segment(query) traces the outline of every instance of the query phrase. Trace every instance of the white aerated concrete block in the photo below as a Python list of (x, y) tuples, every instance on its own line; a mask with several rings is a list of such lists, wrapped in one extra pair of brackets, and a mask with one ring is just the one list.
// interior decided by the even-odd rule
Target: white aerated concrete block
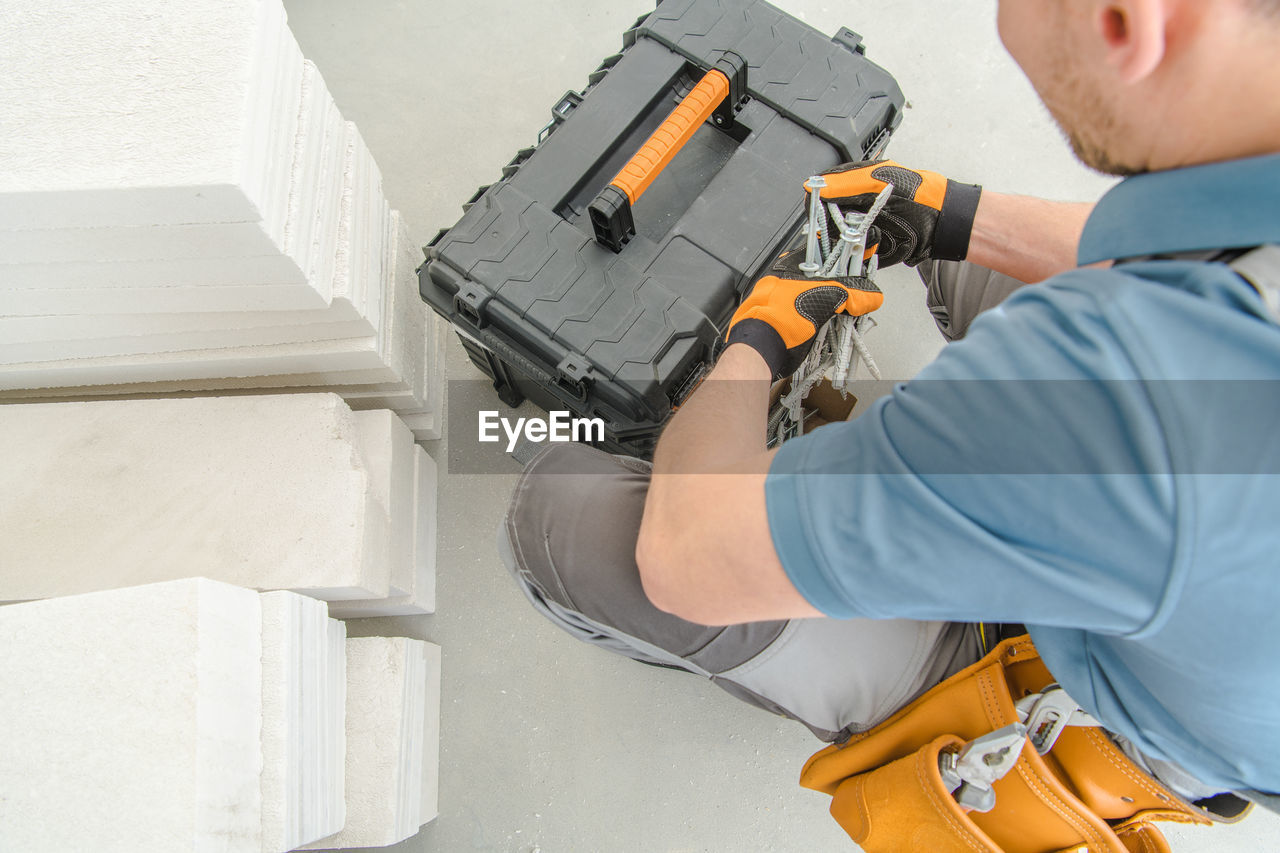
[(15, 265), (48, 263), (121, 262), (166, 259), (198, 260), (237, 257), (254, 257), (281, 253), (284, 247), (262, 222), (236, 222), (220, 224), (50, 229), (23, 231), (0, 231), (0, 255), (6, 263)]
[(427, 733), (428, 669), (427, 642), (402, 638), (359, 638), (347, 640), (347, 706), (346, 799), (347, 821), (341, 832), (305, 847), (309, 849), (385, 846), (414, 835), (421, 824), (424, 740)]
[(427, 670), (427, 686), (425, 697), (424, 733), (422, 743), (422, 766), (421, 799), (418, 818), (420, 826), (433, 821), (439, 814), (439, 762), (440, 740), (441, 662), (441, 649), (437, 645), (427, 644), (424, 650)]
[[(340, 830), (346, 823), (345, 789), (346, 755), (346, 693), (347, 689), (346, 650), (346, 625), (335, 619), (326, 619), (327, 643), (322, 691), (324, 712), (318, 722), (320, 733), (317, 739), (323, 744), (315, 755), (304, 759), (304, 777), (331, 780), (317, 793), (316, 800), (320, 806), (313, 824), (326, 827), (324, 837)], [(308, 770), (314, 762), (316, 770)]]
[(96, 358), (52, 360), (0, 367), (0, 390), (39, 389), (58, 387), (260, 376), (280, 374), (298, 374), (363, 371), (375, 382), (399, 382), (400, 377), (378, 350), (378, 342), (368, 337), (341, 340), (252, 346)]
[(438, 510), (438, 475), (436, 463), (421, 447), (415, 447), (413, 473), (416, 486), (413, 507), (413, 576), (408, 594), (381, 599), (337, 601), (329, 603), (330, 615), (341, 619), (382, 616), (420, 615), (434, 613), (436, 606), (436, 585)]
[(19, 0), (6, 9), (6, 49), (0, 53), (0, 103), (6, 104), (6, 123), (23, 132), (0, 134), (0, 229), (25, 229), (260, 221), (282, 223), (301, 86), (300, 55), (285, 24), (282, 5), (272, 0), (109, 0), (93, 4), (51, 4), (34, 0)]
[(327, 293), (331, 293), (337, 258), (333, 250), (341, 220), (340, 205), (346, 177), (343, 171), (347, 128), (319, 72), (310, 61), (305, 61), (303, 77), (303, 103), (294, 155), (289, 204), (285, 235), (285, 248), (290, 255), (303, 261), (307, 277)]
[[(342, 397), (353, 410), (385, 408), (399, 412), (418, 413), (427, 408), (444, 414), (444, 377), (425, 396), (402, 382), (380, 382), (385, 376), (385, 371), (338, 371), (334, 372), (201, 379), (60, 388), (0, 390), (0, 403), (59, 401), (95, 401), (111, 399), (141, 399), (187, 397), (228, 396), (262, 393), (332, 393)], [(425, 348), (430, 357), (442, 363), (444, 340), (439, 340), (440, 347), (430, 345)], [(441, 437), (437, 435), (418, 435), (416, 440), (428, 440)], [(423, 400), (436, 401), (424, 408)]]
[(416, 440), (420, 441), (437, 440), (443, 435), (443, 413), (436, 411), (428, 412), (404, 412), (402, 417), (406, 425), (413, 431)]
[(356, 448), (357, 431), (349, 408), (333, 394), (283, 395), (0, 406), (0, 446), (19, 449), (0, 470), (0, 525), (5, 531), (5, 559), (0, 564), (0, 600), (25, 600), (197, 574), (257, 589), (292, 589), (325, 599), (382, 597), (389, 592), (389, 568), (366, 555), (366, 525), (385, 523)]
[[(179, 850), (218, 853), (260, 853), (261, 618), (257, 593), (206, 580), (197, 579), (0, 607), (0, 722), (0, 851), (94, 851), (98, 853), (169, 853)], [(26, 564), (27, 572), (39, 573), (39, 564)]]
[(261, 833), (263, 851), (290, 850), (304, 841), (293, 841), (301, 832), (292, 822), (299, 809), (297, 802), (297, 731), (299, 724), (301, 633), (299, 609), (291, 599), (299, 597), (289, 593), (263, 595), (261, 599), (262, 722), (261, 733), (262, 768), (261, 775)]
[[(240, 393), (256, 389), (279, 389), (279, 394), (323, 390), (343, 397), (354, 410), (384, 408), (405, 414), (421, 415), (425, 412), (433, 417), (415, 419), (420, 431), (414, 434), (417, 440), (433, 440), (441, 438), (446, 398), (445, 357), (450, 331), (449, 323), (427, 310), (417, 386), (411, 386), (407, 381), (382, 382), (386, 372), (356, 371), (201, 379), (30, 390), (0, 390), (0, 401), (8, 399), (103, 399), (111, 397), (210, 394), (217, 392)], [(423, 432), (423, 423), (431, 425)]]
[[(179, 318), (142, 315), (221, 311), (223, 316), (204, 316), (200, 329), (270, 326), (360, 318), (345, 301), (331, 317), (278, 317), (268, 322), (243, 312), (327, 308), (332, 289), (339, 202), (343, 187), (342, 158), (346, 128), (318, 72), (310, 62), (301, 62), (301, 107), (293, 146), (286, 219), (281, 230), (263, 222), (0, 232), (0, 314), (7, 318), (39, 317), (48, 327), (30, 327), (6, 318), (0, 340), (17, 343), (55, 337), (105, 337), (187, 331), (167, 323)], [(240, 291), (248, 287), (303, 283), (314, 292), (311, 296), (266, 299)], [(92, 336), (67, 321), (65, 315), (93, 314)], [(366, 327), (350, 335), (371, 333)]]
[[(98, 329), (83, 327), (95, 325), (92, 318), (18, 318), (7, 322), (0, 318), (0, 326), (22, 324), (25, 331), (14, 333), (9, 342), (0, 343), (0, 364), (18, 364), (59, 359), (88, 359), (146, 354), (159, 354), (214, 348), (252, 347), (325, 340), (343, 340), (361, 337), (369, 333), (369, 323), (363, 318), (333, 321), (323, 312), (317, 312), (319, 321), (280, 325), (272, 311), (248, 318), (249, 325), (224, 328), (180, 330), (185, 325), (207, 326), (206, 320), (200, 316), (182, 315), (163, 332), (134, 335), (114, 333), (104, 338)], [(50, 326), (63, 327), (66, 331), (46, 331)], [(4, 341), (4, 330), (0, 327), (0, 341)], [(26, 337), (38, 339), (23, 341), (13, 339)]]
[(414, 388), (425, 388), (424, 374), (426, 370), (423, 347), (427, 340), (427, 319), (431, 312), (421, 298), (416, 270), (421, 264), (421, 251), (411, 239), (398, 211), (390, 211), (388, 229), (386, 275), (382, 286), (388, 293), (388, 327), (384, 330), (383, 351), (387, 353), (398, 378), (409, 383)]
[(416, 489), (414, 474), (414, 438), (412, 433), (391, 410), (370, 410), (353, 413), (366, 469), (370, 474), (371, 485), (389, 520), (389, 528), (380, 533), (386, 546), (385, 559), (389, 565), (390, 587), (389, 596), (399, 596), (411, 594), (414, 584), (414, 496)]
[(420, 447), (415, 450), (415, 473), (417, 486), (415, 506), (415, 581), (412, 598), (414, 606), (428, 613), (434, 613), (436, 608), (438, 538), (439, 485), (438, 468), (434, 460)]
[(415, 411), (421, 406), (421, 400), (411, 389), (399, 388), (385, 384), (363, 387), (358, 386), (334, 393), (340, 393), (354, 410), (375, 409), (388, 409), (398, 411)]
[(419, 647), (411, 649), (407, 657), (404, 719), (402, 725), (404, 736), (398, 768), (397, 807), (395, 834), (398, 838), (407, 838), (417, 833), (422, 823), (421, 815), (423, 774), (422, 763), (424, 756), (423, 737), (425, 733), (427, 674), (426, 643), (422, 643)]
[[(378, 382), (383, 373), (377, 371), (348, 371), (342, 372), (218, 378), (211, 379), (132, 383), (98, 386), (81, 386), (38, 389), (18, 389), (0, 390), (0, 403), (15, 401), (35, 402), (48, 400), (83, 401), (128, 397), (151, 398), (182, 396), (226, 396), (256, 393), (263, 389), (270, 389), (274, 393), (337, 393), (340, 397), (351, 391), (354, 400), (362, 400), (364, 391), (393, 395), (407, 393), (405, 384)], [(375, 405), (367, 405), (362, 408), (380, 408)]]
[[(391, 289), (391, 298), (378, 297), (381, 314), (376, 335), (330, 340), (253, 345), (249, 343), (227, 347), (89, 357), (64, 357), (18, 362), (19, 355), (0, 356), (0, 390), (267, 375), (287, 373), (318, 373), (336, 371), (381, 370), (375, 382), (408, 382), (412, 388), (419, 384), (426, 308), (417, 292), (416, 276), (404, 273), (405, 263), (393, 279), (379, 272), (375, 280), (384, 282), (377, 290)], [(370, 259), (385, 258), (393, 244), (391, 224), (369, 239), (377, 250), (365, 253)], [(355, 278), (335, 283), (335, 293), (345, 294), (361, 290)], [(389, 223), (392, 215), (380, 197), (373, 206), (385, 211)], [(369, 293), (351, 295), (358, 305)], [(353, 262), (364, 255), (353, 253)], [(285, 330), (293, 338), (296, 330)]]
[(262, 654), (262, 853), (284, 853), (340, 830), (345, 822), (343, 763), (334, 759), (334, 752), (345, 743), (345, 657), (341, 644), (346, 629), (340, 622), (328, 619), (325, 603), (289, 592), (270, 592), (261, 596), (263, 649)]
[(424, 389), (422, 393), (423, 406), (415, 409), (399, 408), (400, 415), (413, 432), (417, 441), (431, 441), (443, 438), (447, 398), (446, 392), (447, 384), (445, 365), (447, 339), (445, 335), (447, 324), (432, 313), (428, 322), (436, 328), (436, 336), (431, 341), (432, 346), (424, 356)]
[[(323, 309), (310, 311), (202, 312), (144, 314), (103, 312), (85, 315), (20, 316), (0, 317), (0, 364), (14, 364), (62, 359), (84, 359), (141, 354), (378, 336), (382, 327), (380, 289), (369, 285), (382, 278), (385, 222), (363, 222), (359, 218), (363, 209), (386, 205), (372, 176), (377, 170), (354, 125), (341, 123), (319, 76), (308, 62), (304, 85), (304, 118), (315, 100), (326, 101), (331, 111), (318, 110), (329, 127), (329, 151), (308, 152), (305, 142), (300, 142), (296, 157), (318, 159), (315, 165), (295, 163), (295, 177), (303, 183), (330, 180), (335, 188), (294, 186), (288, 226), (282, 241), (317, 293), (331, 300)], [(160, 231), (162, 240), (173, 238), (175, 254), (185, 249), (175, 229), (95, 229), (93, 233), (121, 231), (131, 233)], [(243, 254), (277, 250), (265, 244)], [(255, 225), (204, 226), (243, 230)], [(14, 238), (43, 233), (64, 234), (71, 232), (26, 232)], [(324, 138), (325, 126), (313, 130)], [(101, 238), (114, 243), (111, 233)], [(0, 231), (0, 249), (6, 234)]]
[[(11, 317), (95, 314), (105, 329), (112, 329), (110, 315), (255, 310), (304, 310), (326, 307), (332, 291), (340, 200), (343, 192), (345, 139), (348, 130), (313, 64), (303, 62), (301, 108), (292, 154), (287, 214), (283, 230), (269, 229), (266, 222), (5, 232), (0, 233), (0, 314)], [(314, 294), (266, 300), (239, 292), (247, 286), (305, 285)]]
[(54, 315), (184, 313), (201, 311), (242, 312), (252, 310), (308, 311), (327, 307), (329, 300), (309, 283), (289, 257), (277, 256), (211, 259), (199, 263), (171, 259), (131, 262), (127, 264), (81, 263), (12, 265), (0, 267), (0, 315), (19, 317)]
[[(63, 357), (37, 362), (0, 365), (0, 399), (81, 399), (264, 388), (298, 390), (318, 385), (349, 396), (353, 409), (390, 408), (404, 414), (418, 441), (441, 437), (445, 404), (444, 355), (449, 327), (427, 309), (419, 297), (416, 270), (419, 255), (398, 216), (379, 201), (389, 223), (376, 243), (385, 262), (381, 272), (379, 334), (332, 340), (249, 345), (250, 340), (265, 333), (297, 338), (297, 327), (253, 328), (252, 323), (272, 322), (273, 311), (251, 316), (241, 312), (208, 316), (182, 314), (151, 318), (115, 317), (128, 332), (143, 330), (150, 324), (169, 324), (167, 347), (182, 339), (184, 350), (82, 358)], [(348, 323), (362, 309), (343, 301), (349, 286), (344, 280), (326, 314)], [(67, 340), (63, 329), (46, 344), (65, 350), (99, 343)], [(78, 321), (84, 318), (22, 318), (0, 319), (0, 327), (21, 322)], [(206, 344), (214, 337), (245, 343), (241, 345), (189, 350), (184, 347)], [(300, 323), (324, 315), (325, 311), (275, 314)], [(225, 333), (201, 331), (210, 322), (238, 328)]]
[[(342, 337), (353, 337), (372, 333), (372, 327), (356, 307), (343, 299), (316, 311), (280, 311), (192, 312), (148, 314), (118, 314), (0, 317), (0, 340), (11, 344), (58, 343), (58, 339), (94, 344), (114, 337), (138, 341), (138, 346), (146, 346), (168, 334), (180, 348), (192, 349), (204, 346), (182, 346), (185, 340), (201, 340), (192, 336), (207, 334), (216, 343), (218, 335), (230, 336), (237, 331), (254, 331), (261, 328), (286, 327), (312, 328), (341, 323), (349, 325), (353, 331)], [(142, 352), (137, 349), (124, 352)]]
[[(412, 406), (406, 398), (388, 403), (388, 407), (396, 409), (419, 441), (437, 440), (443, 437), (447, 401), (446, 352), (449, 330), (449, 324), (429, 309), (426, 316), (425, 344), (418, 387), (415, 391)], [(364, 401), (356, 397), (351, 399), (352, 408), (361, 408)]]

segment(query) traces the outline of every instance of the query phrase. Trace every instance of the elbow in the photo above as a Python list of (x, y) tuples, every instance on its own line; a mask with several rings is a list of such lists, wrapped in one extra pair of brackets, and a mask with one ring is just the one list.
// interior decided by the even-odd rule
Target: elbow
[(643, 590), (650, 603), (659, 610), (687, 621), (698, 622), (697, 615), (691, 610), (688, 592), (681, 585), (679, 567), (688, 564), (680, 560), (674, 537), (666, 536), (647, 520), (641, 528), (636, 547), (635, 557)]
[(641, 527), (635, 550), (635, 558), (643, 590), (650, 603), (660, 610), (676, 615), (673, 608), (678, 607), (677, 597), (672, 594), (670, 577), (667, 570), (669, 559), (661, 537), (655, 533), (653, 524), (647, 518)]

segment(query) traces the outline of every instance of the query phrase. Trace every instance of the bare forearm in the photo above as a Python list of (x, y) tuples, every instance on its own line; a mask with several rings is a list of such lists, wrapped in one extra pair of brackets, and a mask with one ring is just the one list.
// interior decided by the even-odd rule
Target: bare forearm
[(1029, 283), (1039, 282), (1077, 266), (1077, 248), (1086, 221), (1094, 205), (1090, 203), (1057, 202), (1024, 196), (996, 193), (984, 191), (978, 206), (968, 252), (969, 261)]
[(671, 421), (659, 443), (635, 554), (644, 590), (655, 606), (693, 622), (721, 625), (760, 620), (821, 615), (794, 588), (778, 560), (769, 531), (764, 485), (772, 455), (764, 448), (771, 371), (756, 351), (740, 343), (729, 347), (714, 370)]
[(673, 418), (664, 431), (654, 456), (654, 474), (711, 472), (765, 450), (769, 391), (769, 371), (763, 359), (751, 348), (738, 344), (727, 349), (711, 373)]

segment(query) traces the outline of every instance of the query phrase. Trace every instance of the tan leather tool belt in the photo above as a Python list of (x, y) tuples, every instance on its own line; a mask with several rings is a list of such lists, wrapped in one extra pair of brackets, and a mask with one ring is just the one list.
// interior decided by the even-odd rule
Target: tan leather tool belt
[(949, 678), (875, 728), (813, 755), (802, 772), (801, 785), (832, 795), (831, 814), (867, 853), (926, 851), (933, 853), (1158, 853), (1171, 849), (1153, 821), (1209, 824), (1202, 811), (1182, 800), (1134, 764), (1086, 714), (1084, 725), (1068, 725), (1061, 715), (1027, 713), (1040, 697), (1055, 693), (1053, 680), (1027, 635), (1002, 642), (980, 661)]

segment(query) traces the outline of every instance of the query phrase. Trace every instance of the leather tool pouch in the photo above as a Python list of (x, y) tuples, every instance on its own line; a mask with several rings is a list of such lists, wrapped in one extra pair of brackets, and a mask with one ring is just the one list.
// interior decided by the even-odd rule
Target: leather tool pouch
[(1005, 640), (979, 662), (949, 678), (875, 728), (813, 755), (802, 772), (801, 785), (833, 796), (832, 815), (867, 853), (894, 853), (905, 850), (982, 853), (1058, 853), (1063, 850), (1096, 853), (1159, 853), (1170, 848), (1153, 821), (1209, 824), (1210, 820), (1137, 767), (1099, 728), (1068, 727), (1044, 757), (1028, 741), (1012, 771), (994, 783), (995, 806), (989, 813), (969, 812), (954, 801), (939, 772), (939, 754), (1019, 721), (1014, 703), (1049, 686), (1054, 681), (1027, 636)]

